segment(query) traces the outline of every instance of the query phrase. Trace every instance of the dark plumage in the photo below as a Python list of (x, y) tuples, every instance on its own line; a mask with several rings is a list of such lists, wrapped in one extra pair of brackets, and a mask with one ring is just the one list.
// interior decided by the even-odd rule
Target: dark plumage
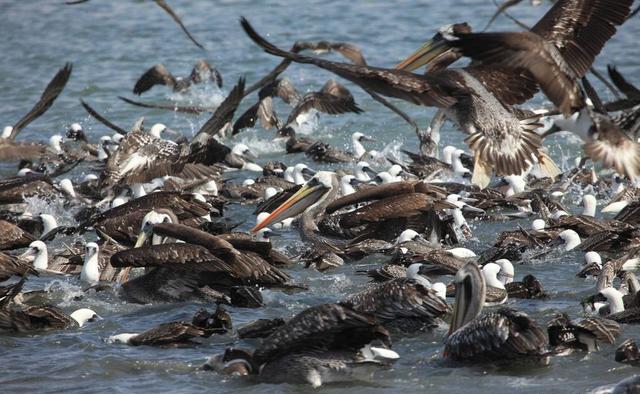
[(559, 347), (575, 348), (590, 352), (598, 350), (598, 342), (613, 344), (620, 331), (620, 325), (612, 320), (595, 317), (589, 317), (575, 323), (571, 321), (566, 313), (556, 315), (548, 324), (547, 328), (550, 346)]
[(178, 92), (182, 92), (188, 89), (193, 83), (199, 83), (210, 80), (216, 83), (218, 87), (222, 87), (222, 78), (219, 72), (203, 59), (199, 59), (195, 64), (191, 73), (188, 77), (174, 77), (166, 68), (163, 64), (156, 64), (149, 69), (139, 78), (134, 87), (133, 93), (139, 95), (149, 90), (154, 86), (159, 84), (164, 85)]

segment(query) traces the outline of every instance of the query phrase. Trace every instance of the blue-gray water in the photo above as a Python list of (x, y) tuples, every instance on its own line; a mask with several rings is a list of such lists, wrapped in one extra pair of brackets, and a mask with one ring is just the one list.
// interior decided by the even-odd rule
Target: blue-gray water
[[(280, 61), (258, 50), (241, 31), (237, 18), (245, 15), (259, 31), (287, 48), (295, 39), (349, 41), (360, 45), (370, 65), (390, 66), (414, 50), (442, 24), (464, 21), (481, 28), (495, 10), (489, 0), (398, 2), (383, 1), (351, 2), (304, 1), (169, 1), (196, 38), (208, 48), (205, 53), (190, 43), (168, 16), (151, 1), (94, 1), (71, 7), (59, 1), (0, 1), (0, 124), (13, 124), (35, 102), (45, 84), (66, 61), (75, 63), (71, 81), (52, 108), (22, 133), (20, 139), (47, 140), (52, 134), (64, 132), (71, 122), (80, 122), (94, 140), (109, 131), (87, 116), (78, 103), (81, 97), (125, 129), (143, 114), (148, 125), (159, 121), (190, 136), (207, 118), (134, 108), (116, 99), (118, 95), (129, 96), (136, 79), (151, 65), (161, 62), (178, 75), (188, 73), (195, 59), (206, 58), (220, 70), (226, 83), (222, 92), (209, 86), (180, 97), (159, 86), (143, 96), (143, 100), (217, 103), (241, 75), (251, 83)], [(51, 287), (53, 299), (69, 312), (83, 305), (93, 307), (105, 320), (81, 329), (36, 336), (0, 337), (0, 386), (3, 392), (199, 392), (299, 392), (309, 387), (259, 385), (198, 370), (206, 357), (238, 342), (232, 335), (213, 337), (198, 348), (173, 350), (109, 345), (103, 340), (114, 333), (140, 331), (162, 322), (189, 318), (202, 305), (194, 304), (138, 306), (92, 294), (79, 303), (72, 298), (80, 289), (76, 278), (41, 278), (29, 281), (28, 288)], [(371, 384), (356, 383), (322, 388), (325, 392), (473, 392), (500, 393), (581, 392), (628, 377), (636, 370), (613, 362), (613, 346), (604, 346), (600, 352), (554, 359), (550, 367), (528, 371), (509, 371), (486, 368), (441, 368), (432, 360), (440, 350), (444, 328), (431, 334), (397, 340), (393, 347), (402, 357), (392, 370), (378, 372)], [(291, 315), (310, 305), (336, 300), (363, 287), (365, 280), (353, 274), (356, 269), (382, 260), (376, 257), (323, 274), (300, 267), (290, 269), (296, 280), (310, 285), (310, 291), (291, 295), (265, 290), (265, 309), (230, 309), (235, 327), (257, 318)], [(539, 277), (552, 297), (545, 301), (509, 301), (509, 305), (527, 312), (544, 324), (558, 311), (579, 315), (579, 300), (593, 289), (595, 282), (574, 278), (583, 258), (579, 252), (552, 255), (545, 260), (516, 265), (516, 278), (532, 273)], [(395, 142), (410, 150), (416, 147), (415, 135), (405, 123), (352, 85), (348, 84), (365, 113), (338, 117), (322, 116), (312, 132), (318, 138), (346, 147), (353, 131), (363, 131), (377, 138), (376, 150)], [(596, 67), (601, 70), (612, 62), (635, 83), (640, 83), (639, 18), (622, 27), (597, 60)], [(285, 156), (281, 144), (271, 142), (272, 133), (258, 129), (244, 132), (228, 144), (243, 141), (260, 154), (260, 162), (275, 158), (291, 164), (305, 159), (301, 155)], [(316, 90), (333, 75), (312, 67), (294, 65), (285, 73), (302, 92)], [(476, 238), (465, 245), (477, 251), (485, 249), (502, 229), (516, 227), (514, 223), (473, 223)], [(559, 135), (547, 142), (555, 159), (560, 163), (579, 154), (579, 141)], [(523, 3), (512, 11), (527, 24), (533, 24), (547, 9)], [(434, 111), (401, 103), (402, 107), (425, 125)], [(245, 230), (254, 222), (250, 207), (231, 206), (229, 211), (246, 219)], [(442, 142), (462, 145), (462, 134), (447, 126)], [(292, 232), (276, 242), (281, 248), (295, 248), (297, 236)], [(625, 326), (620, 340), (640, 334), (636, 327)], [(500, 17), (493, 28), (513, 29), (513, 24)], [(70, 218), (57, 207), (35, 207), (55, 212), (63, 221)], [(2, 174), (13, 173), (14, 165), (2, 164)], [(281, 117), (286, 116), (285, 107), (279, 104)], [(252, 174), (235, 173), (239, 179)], [(579, 200), (577, 193), (566, 200)], [(85, 166), (75, 177), (89, 170)]]

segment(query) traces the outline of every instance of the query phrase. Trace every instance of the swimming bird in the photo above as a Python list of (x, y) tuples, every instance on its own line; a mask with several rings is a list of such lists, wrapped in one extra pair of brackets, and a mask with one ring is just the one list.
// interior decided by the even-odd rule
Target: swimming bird
[(548, 358), (545, 335), (539, 325), (525, 314), (508, 308), (502, 308), (496, 311), (480, 315), (485, 300), (486, 284), (478, 266), (474, 263), (467, 263), (455, 276), (456, 295), (452, 318), (449, 331), (444, 341), (443, 357), (456, 362), (478, 363), (487, 362), (512, 362), (525, 359), (534, 360), (544, 363)]
[(394, 329), (403, 332), (413, 332), (433, 328), (440, 319), (451, 312), (450, 307), (446, 304), (443, 293), (447, 291), (442, 283), (440, 294), (431, 282), (425, 277), (420, 274), (421, 264), (413, 264), (406, 270), (404, 278), (397, 278), (368, 286), (363, 290), (344, 299), (339, 304), (347, 306), (356, 311), (371, 314), (376, 317), (381, 324), (389, 329)]
[(612, 287), (608, 287), (601, 290), (593, 300), (594, 301), (606, 301), (609, 306), (609, 313), (605, 315), (606, 318), (617, 322), (631, 324), (640, 322), (640, 305), (635, 304), (629, 308), (625, 308), (622, 292)]
[(140, 333), (126, 333), (110, 336), (106, 341), (110, 343), (123, 343), (134, 346), (185, 347), (199, 344), (192, 339), (200, 337), (210, 337), (213, 333), (224, 334), (231, 328), (231, 318), (224, 308), (219, 303), (216, 310), (213, 314), (203, 309), (197, 312), (190, 323), (179, 321), (161, 324), (155, 327)]
[(36, 331), (43, 331), (58, 330), (76, 327), (82, 327), (88, 322), (92, 322), (100, 318), (95, 312), (87, 308), (82, 308), (75, 311), (68, 315), (59, 308), (52, 306), (33, 306), (22, 309), (12, 309), (9, 304), (12, 298), (18, 295), (25, 281), (21, 281), (14, 289), (11, 295), (2, 300), (0, 310), (0, 332), (21, 333), (28, 333)]
[(613, 344), (620, 331), (620, 325), (616, 322), (612, 320), (594, 317), (589, 317), (573, 323), (565, 312), (557, 315), (547, 325), (550, 346), (556, 347), (556, 353), (559, 347), (563, 349), (571, 349), (576, 348), (584, 351), (591, 352), (599, 350), (599, 343), (604, 343)]
[(253, 375), (262, 382), (275, 383), (308, 384), (315, 387), (331, 382), (341, 382), (368, 378), (373, 371), (391, 363), (399, 358), (396, 352), (381, 347), (365, 346), (375, 340), (381, 340), (385, 345), (389, 343), (389, 333), (378, 325), (372, 316), (354, 311), (348, 307), (335, 304), (323, 304), (308, 308), (299, 313), (264, 339), (259, 347), (252, 352), (244, 349), (228, 348), (224, 353), (211, 357), (207, 362), (208, 367), (223, 373), (242, 375)]
[(640, 365), (640, 351), (634, 339), (626, 339), (616, 350), (615, 357), (615, 361), (617, 362), (634, 365)]
[(85, 245), (85, 257), (84, 262), (80, 276), (80, 280), (84, 283), (90, 285), (94, 285), (98, 283), (100, 279), (100, 272), (98, 259), (99, 253), (99, 246), (94, 242), (90, 242)]
[(195, 64), (189, 77), (174, 77), (166, 68), (163, 64), (156, 64), (149, 69), (139, 78), (134, 87), (133, 93), (139, 95), (149, 90), (156, 85), (164, 85), (170, 88), (175, 92), (184, 92), (193, 84), (201, 83), (209, 80), (213, 81), (218, 87), (222, 87), (222, 78), (219, 72), (205, 60), (199, 59)]

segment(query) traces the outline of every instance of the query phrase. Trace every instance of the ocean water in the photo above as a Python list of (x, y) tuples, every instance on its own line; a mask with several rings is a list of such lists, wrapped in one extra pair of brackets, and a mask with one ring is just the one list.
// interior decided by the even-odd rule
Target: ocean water
[[(19, 139), (44, 141), (56, 133), (63, 133), (72, 122), (82, 123), (91, 141), (111, 132), (88, 116), (78, 102), (82, 98), (115, 123), (127, 129), (141, 115), (148, 126), (160, 121), (190, 137), (209, 117), (135, 108), (119, 100), (117, 96), (133, 97), (131, 91), (137, 78), (152, 65), (160, 62), (177, 75), (187, 75), (197, 58), (208, 59), (222, 74), (225, 87), (201, 86), (184, 95), (159, 86), (141, 96), (144, 101), (217, 105), (240, 77), (245, 77), (250, 85), (280, 61), (258, 49), (243, 33), (237, 19), (245, 15), (257, 30), (275, 43), (288, 48), (295, 40), (320, 40), (347, 41), (360, 45), (370, 65), (392, 66), (416, 48), (444, 24), (466, 21), (481, 29), (496, 8), (488, 1), (302, 1), (202, 1), (168, 0), (190, 30), (207, 49), (203, 51), (194, 46), (164, 12), (151, 1), (93, 1), (71, 7), (52, 1), (0, 1), (0, 123), (4, 126), (17, 121), (37, 99), (47, 81), (68, 61), (75, 64), (71, 81), (50, 110), (21, 133)], [(204, 304), (146, 305), (127, 304), (101, 294), (88, 293), (80, 302), (73, 299), (81, 290), (76, 277), (55, 278), (44, 276), (28, 281), (28, 289), (47, 287), (54, 302), (69, 311), (90, 306), (105, 319), (78, 329), (41, 335), (0, 336), (0, 386), (3, 392), (170, 392), (259, 393), (307, 391), (309, 387), (258, 384), (198, 369), (206, 358), (230, 345), (253, 346), (230, 335), (212, 337), (196, 348), (171, 350), (106, 344), (104, 339), (116, 333), (142, 331), (160, 323), (189, 318)], [(402, 356), (392, 369), (378, 372), (371, 381), (321, 387), (322, 392), (417, 392), (538, 393), (543, 392), (582, 393), (638, 373), (634, 368), (613, 362), (614, 346), (604, 345), (599, 352), (554, 359), (549, 367), (513, 370), (484, 367), (444, 368), (438, 362), (445, 326), (431, 333), (395, 340), (394, 349)], [(291, 294), (264, 290), (265, 309), (229, 308), (235, 328), (258, 318), (289, 316), (309, 306), (334, 301), (361, 289), (367, 280), (354, 271), (382, 262), (384, 257), (372, 257), (323, 274), (297, 266), (289, 270), (296, 281), (308, 284), (310, 291)], [(516, 267), (516, 279), (532, 272), (542, 281), (551, 297), (547, 300), (510, 300), (507, 305), (527, 312), (544, 325), (556, 312), (565, 311), (574, 317), (581, 313), (579, 301), (593, 290), (595, 282), (574, 277), (584, 258), (580, 252), (555, 253), (540, 261), (525, 261)], [(364, 114), (335, 117), (322, 115), (304, 131), (337, 146), (348, 148), (351, 132), (362, 131), (378, 139), (368, 147), (379, 150), (418, 149), (415, 134), (402, 120), (347, 82)], [(621, 27), (594, 64), (602, 72), (610, 62), (632, 81), (640, 84), (639, 18)], [(304, 155), (284, 155), (282, 143), (272, 142), (273, 132), (257, 128), (244, 131), (226, 143), (243, 142), (260, 155), (259, 162), (276, 159), (292, 164), (305, 160)], [(292, 65), (286, 73), (301, 93), (317, 90), (334, 75), (310, 66)], [(499, 231), (514, 228), (517, 223), (529, 228), (530, 220), (505, 223), (472, 223), (474, 238), (463, 245), (479, 252), (491, 245)], [(579, 153), (580, 141), (559, 134), (546, 142), (557, 163), (571, 163)], [(532, 7), (525, 1), (511, 12), (531, 26), (549, 6)], [(254, 222), (252, 207), (233, 205), (227, 212), (246, 221), (240, 228), (246, 231)], [(426, 128), (434, 110), (397, 103)], [(442, 134), (442, 143), (463, 146), (463, 135), (448, 123)], [(278, 247), (293, 252), (301, 248), (294, 230), (275, 241)], [(43, 207), (36, 201), (31, 206), (35, 212), (54, 212), (63, 222), (71, 220), (59, 206)], [(498, 18), (493, 30), (514, 30), (514, 25), (505, 18)], [(619, 341), (640, 335), (638, 327), (625, 326)], [(15, 173), (15, 163), (0, 164), (2, 175)], [(84, 165), (71, 175), (75, 181), (92, 169)], [(565, 202), (579, 211), (571, 202), (579, 201), (580, 193), (567, 197)], [(240, 181), (253, 174), (238, 172), (228, 175)], [(285, 119), (288, 108), (278, 102), (279, 115)], [(544, 98), (537, 97), (528, 106), (544, 104)], [(613, 96), (597, 84), (604, 99)], [(241, 106), (240, 112), (253, 103), (250, 97)], [(316, 169), (337, 167), (309, 164)]]

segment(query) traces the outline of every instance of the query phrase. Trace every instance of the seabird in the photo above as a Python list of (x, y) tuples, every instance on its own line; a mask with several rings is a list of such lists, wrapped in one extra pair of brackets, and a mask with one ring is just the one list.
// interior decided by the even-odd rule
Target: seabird
[(589, 317), (576, 322), (572, 322), (566, 313), (556, 315), (548, 324), (547, 329), (550, 345), (556, 348), (556, 352), (558, 352), (558, 347), (565, 348), (575, 348), (589, 352), (597, 351), (599, 348), (598, 344), (604, 342), (612, 345), (620, 332), (620, 326), (616, 321), (594, 317)]
[(47, 111), (51, 106), (59, 95), (63, 90), (70, 77), (72, 70), (72, 63), (67, 63), (54, 77), (49, 83), (42, 94), (39, 100), (30, 111), (12, 126), (6, 126), (3, 130), (0, 140), (0, 160), (7, 161), (26, 159), (30, 160), (34, 159), (38, 159), (47, 153), (47, 149), (46, 145), (32, 142), (16, 142), (15, 139), (20, 132), (28, 125)]
[(512, 362), (525, 359), (535, 360), (546, 364), (548, 357), (546, 346), (546, 339), (540, 326), (525, 314), (508, 308), (503, 308), (480, 316), (485, 300), (486, 286), (481, 271), (475, 263), (469, 263), (460, 269), (455, 278), (456, 295), (452, 318), (449, 331), (444, 341), (443, 357), (456, 362), (470, 363), (495, 362)]
[(213, 81), (218, 87), (222, 87), (222, 78), (219, 72), (209, 64), (206, 60), (200, 59), (195, 64), (189, 77), (174, 77), (166, 68), (163, 64), (156, 64), (149, 69), (139, 78), (134, 87), (133, 93), (139, 95), (149, 90), (156, 85), (164, 85), (170, 88), (175, 92), (184, 92), (193, 84), (201, 83), (209, 80)]
[[(310, 63), (335, 73), (365, 88), (384, 95), (399, 98), (419, 104), (439, 107), (447, 110), (450, 116), (457, 120), (465, 131), (471, 134), (468, 142), (477, 155), (474, 170), (474, 183), (486, 186), (489, 181), (490, 170), (495, 167), (499, 175), (520, 174), (536, 160), (540, 161), (551, 177), (559, 172), (548, 156), (541, 149), (541, 138), (533, 131), (537, 126), (538, 115), (520, 120), (512, 111), (510, 105), (522, 103), (536, 92), (536, 82), (522, 73), (516, 75), (493, 67), (458, 69), (446, 69), (424, 75), (412, 74), (402, 70), (394, 70), (339, 63), (282, 51), (265, 40), (254, 31), (247, 21), (243, 19), (241, 24), (249, 36), (269, 53), (302, 63)], [(409, 59), (401, 68), (414, 69), (420, 66), (423, 50)], [(513, 147), (508, 154), (497, 148), (502, 144), (509, 144)], [(477, 114), (481, 115), (476, 123), (472, 117)], [(476, 109), (471, 115), (469, 107)], [(496, 136), (496, 129), (503, 131)]]
[(229, 348), (222, 354), (216, 355), (208, 359), (206, 366), (221, 373), (241, 375), (253, 375), (262, 382), (274, 383), (308, 384), (314, 387), (318, 387), (326, 383), (351, 381), (362, 376), (368, 376), (375, 370), (390, 364), (399, 358), (398, 354), (386, 348), (370, 346), (364, 347), (375, 340), (381, 341), (385, 344), (389, 344), (389, 333), (378, 325), (372, 316), (357, 312), (347, 307), (336, 304), (323, 304), (306, 309), (295, 316), (264, 339), (261, 345), (253, 351), (233, 348)]

